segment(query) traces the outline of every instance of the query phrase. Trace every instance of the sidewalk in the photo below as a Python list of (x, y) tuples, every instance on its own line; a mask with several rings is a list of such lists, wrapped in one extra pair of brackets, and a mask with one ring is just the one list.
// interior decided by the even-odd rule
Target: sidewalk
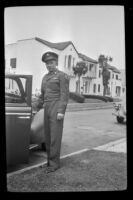
[(125, 138), (112, 142), (109, 143), (101, 146), (99, 146), (93, 149), (98, 150), (107, 151), (119, 153), (127, 153), (127, 151), (126, 138)]
[(67, 107), (66, 111), (68, 112), (75, 111), (88, 110), (103, 109), (108, 109), (113, 108), (113, 104), (114, 103), (110, 102), (105, 103), (107, 102), (103, 102), (99, 103), (69, 103), (67, 106)]

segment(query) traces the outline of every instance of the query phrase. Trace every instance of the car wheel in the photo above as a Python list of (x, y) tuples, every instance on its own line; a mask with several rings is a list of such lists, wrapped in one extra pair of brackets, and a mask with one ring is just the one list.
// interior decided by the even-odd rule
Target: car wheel
[(119, 116), (117, 116), (117, 122), (119, 123), (123, 123), (124, 122), (124, 118)]

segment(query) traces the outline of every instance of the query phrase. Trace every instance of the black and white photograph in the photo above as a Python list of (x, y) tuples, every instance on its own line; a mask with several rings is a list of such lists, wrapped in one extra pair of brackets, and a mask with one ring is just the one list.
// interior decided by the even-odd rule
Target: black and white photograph
[(127, 188), (127, 132), (126, 128), (127, 124), (126, 93), (126, 69), (125, 46), (125, 13), (124, 6), (120, 5), (43, 5), (41, 6), (26, 6), (6, 7), (4, 10), (4, 42), (5, 64), (4, 72), (5, 84), (5, 116), (6, 130), (5, 134), (6, 138), (6, 168), (7, 192), (72, 192), (125, 191)]

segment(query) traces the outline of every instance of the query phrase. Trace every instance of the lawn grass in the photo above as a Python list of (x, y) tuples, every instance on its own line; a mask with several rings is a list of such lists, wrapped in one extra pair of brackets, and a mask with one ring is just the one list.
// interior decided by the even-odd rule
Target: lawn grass
[(90, 150), (92, 151), (85, 152), (81, 154), (66, 158), (62, 159), (61, 162), (62, 167), (55, 172), (49, 174), (45, 174), (44, 168), (38, 168), (25, 172), (21, 174), (11, 176), (7, 180), (8, 191), (17, 192), (52, 192), (75, 191), (106, 191), (125, 190), (127, 185), (126, 160), (126, 154), (122, 153), (107, 152), (94, 150)]

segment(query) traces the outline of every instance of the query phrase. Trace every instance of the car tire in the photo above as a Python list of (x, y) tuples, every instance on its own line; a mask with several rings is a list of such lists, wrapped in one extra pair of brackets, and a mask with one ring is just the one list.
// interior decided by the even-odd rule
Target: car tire
[(124, 121), (124, 117), (117, 116), (117, 122), (119, 123), (123, 123)]

